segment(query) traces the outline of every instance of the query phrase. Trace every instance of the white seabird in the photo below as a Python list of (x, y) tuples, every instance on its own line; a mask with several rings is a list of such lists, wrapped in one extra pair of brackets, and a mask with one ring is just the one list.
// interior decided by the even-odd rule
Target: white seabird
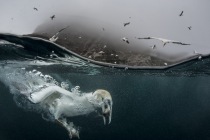
[(198, 57), (198, 60), (201, 60), (202, 58), (202, 57), (201, 53), (200, 53), (195, 50), (194, 51), (194, 55), (195, 53)]
[(145, 37), (143, 38), (137, 38), (140, 39), (154, 39), (159, 40), (163, 42), (163, 47), (168, 43), (170, 43), (182, 45), (190, 45), (192, 44), (183, 43), (179, 41), (170, 40), (162, 38), (154, 37)]
[(125, 37), (123, 37), (122, 40), (125, 41), (128, 45), (129, 43), (129, 42), (127, 38)]
[(68, 25), (67, 27), (63, 28), (60, 30), (54, 35), (48, 40), (52, 42), (53, 42), (57, 41), (58, 37), (61, 32), (69, 27)]
[(32, 103), (41, 105), (43, 107), (49, 110), (50, 114), (52, 114), (55, 120), (56, 121), (60, 124), (68, 131), (70, 139), (71, 138), (75, 137), (79, 138), (79, 131), (75, 125), (71, 122), (67, 121), (66, 117), (67, 118), (74, 117), (84, 115), (86, 115), (94, 112), (97, 111), (103, 119), (104, 123), (105, 124), (109, 124), (111, 123), (112, 111), (112, 98), (109, 92), (105, 90), (99, 89), (94, 92), (88, 93), (81, 95), (76, 94), (60, 87), (56, 85), (52, 86), (47, 86), (39, 90), (32, 93), (28, 97), (28, 98)]
[(156, 47), (156, 45), (150, 47), (154, 50)]

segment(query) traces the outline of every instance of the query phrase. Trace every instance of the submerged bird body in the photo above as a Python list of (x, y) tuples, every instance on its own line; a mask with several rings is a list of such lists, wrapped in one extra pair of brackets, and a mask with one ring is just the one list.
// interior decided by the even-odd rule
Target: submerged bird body
[(74, 137), (78, 137), (79, 139), (79, 131), (75, 125), (71, 122), (67, 121), (67, 118), (72, 117), (80, 116), (89, 114), (98, 110), (102, 117), (104, 122), (104, 124), (109, 124), (111, 123), (112, 111), (112, 98), (109, 92), (105, 90), (99, 89), (94, 92), (83, 94), (85, 95), (79, 95), (76, 93), (71, 92), (60, 87), (55, 85), (56, 86), (50, 86), (46, 87), (43, 89), (36, 92), (31, 93), (28, 97), (28, 98), (31, 102), (35, 104), (39, 104), (43, 107), (49, 110), (50, 114), (52, 114), (55, 120), (56, 121), (64, 127), (69, 133), (70, 138)]
[(154, 49), (156, 48), (156, 45), (155, 45), (150, 48)]

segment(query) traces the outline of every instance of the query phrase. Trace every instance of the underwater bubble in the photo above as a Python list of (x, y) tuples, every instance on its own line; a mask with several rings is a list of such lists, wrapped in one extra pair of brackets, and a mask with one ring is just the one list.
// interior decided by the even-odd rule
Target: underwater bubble
[(71, 89), (71, 92), (80, 96), (81, 96), (80, 89), (79, 91), (80, 87), (79, 86), (75, 86), (75, 87)]
[(35, 76), (40, 76), (42, 73), (38, 71), (37, 72), (36, 74), (35, 72)]
[(66, 82), (61, 82), (61, 87), (65, 89), (69, 89), (69, 84)]

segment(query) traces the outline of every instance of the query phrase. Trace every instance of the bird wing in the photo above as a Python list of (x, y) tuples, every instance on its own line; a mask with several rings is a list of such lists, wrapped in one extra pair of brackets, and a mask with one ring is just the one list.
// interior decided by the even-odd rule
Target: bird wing
[(183, 14), (183, 10), (180, 14), (181, 17)]
[(59, 33), (68, 28), (70, 27), (68, 26), (64, 28), (63, 28), (58, 31)]
[(126, 23), (124, 23), (124, 26), (126, 26), (130, 24), (130, 22)]
[(183, 45), (192, 45), (190, 44), (184, 43), (176, 41), (172, 41), (171, 43)]
[(139, 39), (154, 39), (150, 37), (145, 37), (143, 38), (136, 38)]
[(50, 86), (48, 87), (47, 87), (39, 91), (35, 92), (34, 92), (30, 95), (29, 100), (33, 102), (34, 103), (39, 103), (47, 99), (48, 97), (48, 100), (52, 100), (56, 98), (58, 98), (64, 95), (68, 96), (68, 97), (73, 99), (72, 95), (73, 97), (73, 94), (72, 93), (58, 86)]

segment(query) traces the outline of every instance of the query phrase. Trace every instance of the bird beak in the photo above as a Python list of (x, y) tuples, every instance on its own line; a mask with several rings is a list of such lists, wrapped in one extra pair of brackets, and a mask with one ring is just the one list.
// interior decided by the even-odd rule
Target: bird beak
[(102, 105), (102, 115), (104, 123), (104, 125), (109, 124), (111, 123), (112, 113), (112, 106), (105, 103), (106, 104)]

